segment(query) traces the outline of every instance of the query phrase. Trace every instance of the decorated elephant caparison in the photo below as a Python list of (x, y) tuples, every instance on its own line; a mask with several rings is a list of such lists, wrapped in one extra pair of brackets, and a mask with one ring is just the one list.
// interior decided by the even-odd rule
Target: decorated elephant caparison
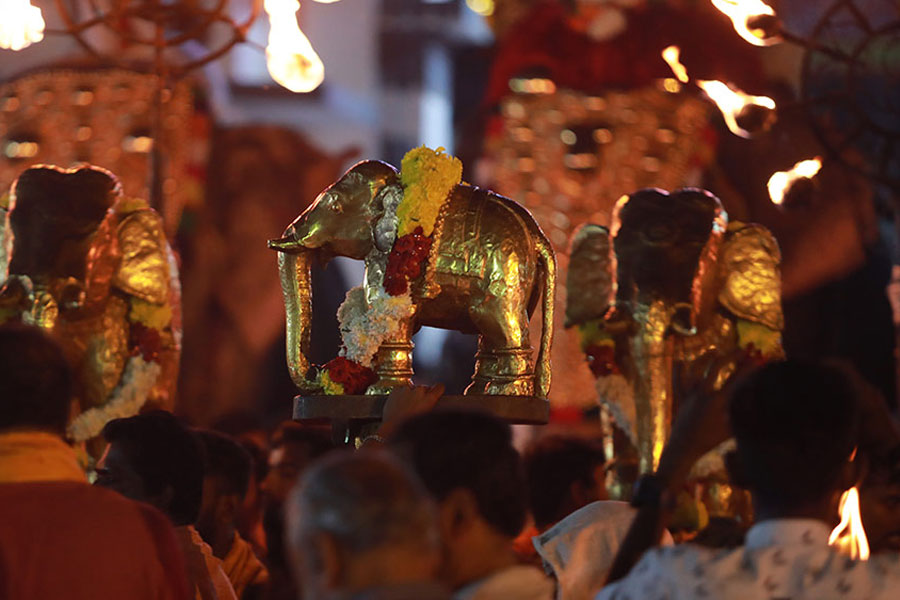
[[(450, 186), (439, 207), (421, 272), (409, 280), (408, 310), (399, 316), (400, 324), (376, 346), (372, 365), (378, 380), (366, 390), (368, 394), (384, 393), (394, 386), (408, 383), (412, 375), (410, 336), (422, 325), (480, 334), (476, 371), (466, 394), (479, 394), (546, 397), (550, 386), (549, 351), (552, 335), (555, 258), (550, 244), (528, 211), (511, 200), (479, 188), (461, 183)], [(310, 379), (307, 355), (311, 302), (309, 266), (312, 257), (344, 256), (366, 261), (365, 284), (349, 293), (345, 304), (354, 303), (371, 314), (380, 305), (395, 306), (401, 299), (384, 295), (390, 255), (397, 239), (397, 209), (405, 194), (399, 171), (382, 161), (364, 161), (352, 167), (288, 227), (281, 239), (269, 241), (269, 246), (279, 252), (278, 263), (286, 302), (288, 367), (294, 381), (302, 393), (321, 393), (321, 389)], [(529, 334), (529, 319), (542, 295), (542, 333), (537, 359), (533, 362)], [(347, 325), (342, 332), (346, 344), (348, 337), (368, 335)]]
[(707, 353), (728, 354), (742, 347), (765, 358), (781, 356), (780, 333), (784, 323), (781, 308), (780, 251), (774, 237), (763, 226), (730, 222), (718, 198), (704, 190), (686, 189), (671, 194), (649, 188), (621, 198), (614, 210), (610, 229), (596, 225), (583, 225), (573, 236), (567, 286), (566, 326), (580, 326), (583, 347), (597, 376), (598, 394), (637, 450), (640, 472), (654, 471), (669, 433), (673, 410), (673, 370), (687, 365)]
[[(144, 404), (172, 409), (180, 351), (180, 287), (174, 258), (163, 231), (161, 217), (142, 200), (122, 196), (120, 183), (110, 171), (88, 165), (70, 169), (47, 166), (30, 167), (17, 178), (7, 198), (9, 203), (0, 207), (0, 322), (17, 321), (38, 326), (58, 340), (74, 372), (77, 411), (67, 433), (73, 441), (84, 442), (96, 438), (107, 421), (136, 414)], [(96, 444), (88, 449), (95, 453), (104, 446)]]

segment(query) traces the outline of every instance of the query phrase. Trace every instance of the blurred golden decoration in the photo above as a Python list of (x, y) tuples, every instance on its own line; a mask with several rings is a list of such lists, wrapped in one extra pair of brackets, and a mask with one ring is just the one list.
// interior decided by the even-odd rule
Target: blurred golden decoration
[[(23, 76), (0, 85), (0, 145), (4, 155), (0, 161), (0, 189), (7, 189), (23, 170), (37, 164), (70, 165), (84, 161), (123, 175), (119, 179), (125, 196), (148, 198), (152, 159), (150, 151), (154, 144), (152, 107), (159, 82), (156, 76), (122, 69), (50, 69)], [(164, 96), (165, 116), (161, 123), (162, 140), (158, 147), (167, 159), (160, 167), (157, 176), (172, 185), (162, 185), (156, 209), (163, 216), (167, 237), (172, 238), (190, 194), (186, 187), (192, 177), (189, 171), (190, 150), (189, 137), (194, 113), (191, 93), (187, 82), (179, 82)], [(78, 136), (83, 131), (91, 132), (86, 138)]]

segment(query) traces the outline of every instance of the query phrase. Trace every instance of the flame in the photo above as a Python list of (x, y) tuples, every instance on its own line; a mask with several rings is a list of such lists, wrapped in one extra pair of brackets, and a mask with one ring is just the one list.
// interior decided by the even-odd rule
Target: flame
[(811, 179), (818, 173), (822, 166), (822, 160), (817, 156), (816, 158), (799, 161), (788, 171), (779, 171), (774, 173), (769, 179), (767, 185), (770, 198), (774, 204), (779, 205), (783, 203), (785, 196), (795, 181), (802, 178)]
[(697, 84), (718, 107), (730, 131), (740, 137), (749, 138), (750, 133), (738, 125), (736, 119), (747, 106), (755, 105), (772, 110), (776, 107), (774, 99), (764, 96), (753, 96), (720, 81), (712, 80), (698, 80)]
[(836, 545), (843, 551), (847, 553), (853, 558), (858, 558), (864, 561), (869, 559), (870, 551), (859, 509), (859, 495), (858, 488), (854, 487), (844, 492), (840, 500), (839, 511), (841, 518), (841, 522), (831, 533), (829, 540), (829, 545)]
[(42, 40), (45, 26), (40, 8), (31, 5), (29, 0), (0, 0), (0, 48), (18, 51)]
[(764, 16), (774, 16), (775, 12), (772, 8), (761, 0), (711, 0), (714, 7), (731, 19), (735, 31), (745, 40), (751, 44), (758, 46), (767, 46), (777, 42), (779, 38), (773, 37), (763, 30), (758, 28), (751, 28), (748, 24), (752, 18)]
[(688, 83), (689, 79), (687, 71), (684, 65), (680, 61), (680, 47), (672, 45), (665, 48), (662, 52), (662, 57), (667, 63), (678, 80), (682, 83)]
[(264, 7), (269, 17), (270, 31), (266, 50), (268, 71), (275, 81), (291, 91), (300, 93), (309, 92), (317, 88), (324, 79), (324, 65), (306, 36), (297, 24), (296, 14), (300, 7), (298, 0), (265, 0)]

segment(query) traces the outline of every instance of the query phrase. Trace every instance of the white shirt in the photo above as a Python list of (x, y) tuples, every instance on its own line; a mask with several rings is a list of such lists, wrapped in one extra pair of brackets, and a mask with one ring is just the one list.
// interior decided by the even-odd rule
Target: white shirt
[(553, 596), (554, 584), (536, 567), (520, 565), (516, 565), (497, 572), (481, 580), (472, 583), (458, 590), (453, 596), (453, 600), (552, 600)]
[(689, 544), (649, 550), (625, 578), (605, 588), (596, 596), (596, 600), (701, 600), (705, 599), (826, 600), (876, 600), (900, 598), (900, 555), (895, 554), (874, 556), (867, 562), (850, 559), (827, 545), (830, 530), (820, 521), (799, 519), (766, 520), (753, 526), (747, 533), (745, 546), (738, 549), (715, 550)]
[[(570, 514), (545, 532), (533, 538), (534, 547), (545, 563), (545, 568), (549, 567), (557, 580), (557, 600), (583, 600), (593, 597), (603, 586), (618, 550), (628, 531), (636, 513), (636, 509), (624, 502), (612, 501), (595, 501)], [(669, 532), (665, 530), (661, 546), (672, 545), (673, 541)]]

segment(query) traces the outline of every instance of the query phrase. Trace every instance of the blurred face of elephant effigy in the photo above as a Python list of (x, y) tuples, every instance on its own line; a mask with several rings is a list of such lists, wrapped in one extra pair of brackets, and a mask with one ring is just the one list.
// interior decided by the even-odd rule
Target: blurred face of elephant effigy
[(718, 199), (706, 192), (695, 190), (681, 191), (671, 195), (655, 190), (643, 190), (621, 200), (615, 209), (611, 234), (616, 268), (614, 305), (630, 312), (659, 302), (666, 307), (665, 325), (683, 333), (691, 333), (696, 327), (696, 319), (702, 303), (702, 290), (708, 286), (713, 263), (727, 224), (727, 217)]
[(597, 379), (598, 394), (637, 451), (640, 471), (654, 470), (668, 435), (676, 400), (673, 396), (673, 371), (708, 353), (725, 354), (742, 347), (772, 355), (780, 353), (781, 327), (779, 250), (770, 233), (760, 226), (729, 222), (720, 201), (707, 191), (690, 189), (669, 194), (659, 190), (643, 190), (622, 198), (615, 208), (610, 229), (594, 225), (583, 226), (573, 237), (568, 282), (567, 326), (578, 325), (582, 333), (582, 344)]

